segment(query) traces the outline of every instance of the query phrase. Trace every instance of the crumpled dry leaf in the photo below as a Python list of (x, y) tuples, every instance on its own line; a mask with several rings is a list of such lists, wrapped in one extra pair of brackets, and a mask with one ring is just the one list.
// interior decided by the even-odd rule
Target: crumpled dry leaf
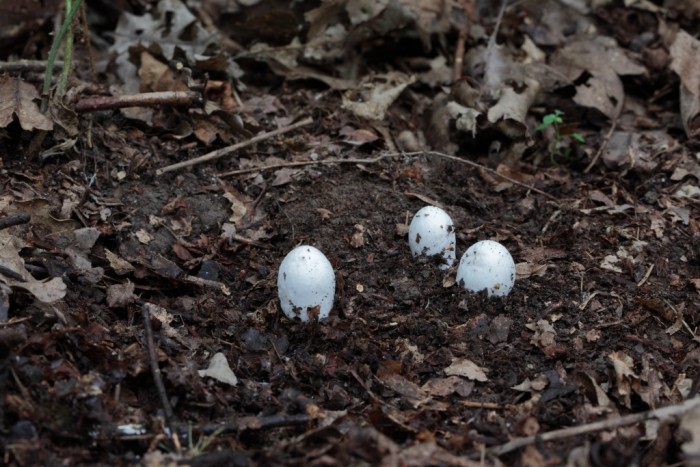
[(231, 369), (227, 360), (223, 353), (219, 352), (214, 355), (211, 360), (208, 368), (204, 370), (198, 370), (199, 377), (209, 377), (221, 382), (234, 386), (238, 385), (238, 380), (234, 373)]
[[(493, 128), (511, 140), (522, 140), (528, 133), (527, 115), (543, 87), (547, 89), (556, 87), (549, 82), (560, 81), (549, 76), (553, 74), (551, 69), (544, 68), (542, 52), (530, 41), (522, 46), (530, 49), (519, 51), (529, 57), (525, 60), (514, 57), (517, 52), (506, 46), (498, 45), (493, 37), (486, 46), (472, 48), (465, 56), (465, 62), (474, 77), (483, 75), (481, 86), (472, 85), (466, 79), (455, 84), (453, 92), (456, 103), (448, 103), (447, 110), (455, 120), (455, 128), (459, 131), (470, 132), (474, 138), (478, 128), (477, 117), (488, 107), (486, 118)], [(519, 158), (519, 150), (512, 148), (508, 152), (515, 158)], [(491, 104), (492, 99), (496, 100), (495, 104)]]
[[(117, 73), (124, 83), (127, 93), (139, 93), (140, 82), (137, 78), (137, 67), (130, 60), (129, 49), (138, 45), (154, 50), (160, 50), (167, 60), (174, 59), (177, 51), (181, 51), (192, 65), (209, 60), (212, 57), (204, 55), (210, 45), (216, 43), (216, 35), (208, 32), (201, 26), (198, 20), (181, 0), (160, 0), (153, 13), (148, 13), (142, 16), (134, 15), (123, 11), (120, 17), (114, 34), (115, 40), (110, 50), (116, 57)], [(230, 67), (235, 62), (230, 61)]]
[(342, 107), (349, 110), (359, 117), (377, 121), (383, 120), (387, 110), (393, 102), (397, 99), (404, 89), (415, 81), (415, 77), (404, 73), (393, 71), (382, 75), (378, 75), (364, 81), (357, 91), (361, 95), (361, 100), (353, 100), (350, 95), (355, 93), (344, 93)]
[(700, 406), (696, 406), (695, 408), (689, 411), (682, 416), (680, 424), (680, 429), (690, 434), (690, 439), (682, 444), (682, 449), (685, 455), (689, 457), (689, 459), (684, 465), (696, 467), (700, 465), (700, 461), (698, 461), (698, 457), (700, 454)]
[(32, 85), (25, 82), (18, 78), (14, 78), (8, 75), (0, 75), (0, 128), (6, 128), (12, 121), (15, 114), (22, 128), (27, 131), (31, 131), (35, 129), (49, 131), (53, 129), (53, 123), (50, 118), (40, 112), (38, 105), (33, 101), (39, 98), (39, 93)]
[(531, 341), (532, 344), (537, 345), (543, 347), (554, 345), (556, 341), (556, 337), (557, 333), (551, 323), (546, 320), (542, 319), (537, 322), (535, 329), (535, 334), (532, 336)]
[(109, 263), (112, 268), (117, 275), (123, 275), (131, 272), (134, 270), (134, 266), (130, 263), (109, 250), (105, 248), (104, 250), (105, 256)]
[(107, 303), (110, 308), (123, 307), (132, 302), (135, 289), (135, 284), (129, 281), (124, 284), (114, 284), (109, 286), (107, 290), (107, 295), (106, 299)]
[(575, 80), (583, 73), (587, 71), (591, 76), (586, 82), (576, 86), (577, 93), (574, 97), (575, 102), (586, 107), (595, 108), (611, 119), (616, 119), (619, 115), (624, 104), (625, 94), (620, 75), (636, 75), (645, 73), (646, 69), (631, 60), (613, 38), (600, 35), (596, 35), (592, 38), (576, 41), (556, 51), (551, 58), (551, 64), (571, 80)]
[(700, 101), (700, 59), (700, 41), (681, 29), (670, 48), (672, 60), (670, 67), (681, 78), (680, 92), (681, 116), (684, 129), (689, 138), (700, 135)]
[(271, 186), (277, 187), (285, 185), (289, 183), (293, 180), (293, 176), (299, 172), (299, 170), (287, 167), (279, 169), (274, 172), (274, 178), (272, 182), (271, 181)]
[(532, 380), (529, 378), (527, 378), (522, 382), (510, 388), (517, 391), (526, 392), (538, 392), (544, 390), (549, 384), (549, 380), (545, 374), (540, 374)]
[(610, 400), (605, 392), (598, 383), (593, 375), (588, 372), (582, 372), (577, 375), (577, 381), (583, 389), (585, 395), (591, 404), (599, 408), (606, 409), (613, 407)]
[(91, 249), (99, 237), (100, 233), (96, 228), (82, 228), (72, 231), (62, 232), (55, 236), (55, 244), (64, 245), (63, 251), (70, 263), (82, 276), (86, 281), (92, 284), (98, 283), (102, 278), (104, 274), (104, 269), (100, 267), (93, 267), (90, 259), (88, 256)]
[(353, 27), (350, 32), (347, 39), (347, 45), (352, 47), (372, 37), (386, 37), (392, 32), (401, 30), (410, 26), (413, 22), (414, 18), (414, 14), (411, 8), (406, 8), (396, 0), (393, 0), (377, 2), (376, 0), (348, 0), (348, 6), (352, 8), (353, 12), (348, 11), (352, 17)]
[(678, 147), (678, 142), (663, 130), (656, 130), (647, 132), (639, 131), (632, 132), (618, 131), (613, 133), (608, 141), (602, 156), (603, 161), (607, 167), (615, 170), (630, 169), (648, 173), (654, 171), (660, 163), (658, 156), (662, 154), (668, 154)]
[(483, 382), (488, 381), (488, 378), (486, 374), (489, 370), (485, 368), (480, 367), (470, 360), (465, 358), (456, 358), (452, 361), (451, 365), (444, 370), (447, 376), (462, 376), (472, 380)]
[(57, 233), (67, 231), (71, 231), (80, 228), (80, 223), (69, 218), (59, 219), (53, 216), (51, 212), (52, 208), (51, 204), (48, 200), (40, 198), (35, 198), (22, 201), (15, 201), (12, 207), (6, 212), (9, 214), (19, 211), (31, 212), (31, 224), (40, 224), (52, 233)]
[(545, 355), (551, 358), (566, 350), (564, 346), (556, 342), (557, 333), (556, 330), (550, 322), (544, 319), (540, 319), (537, 323), (529, 323), (525, 326), (534, 332), (530, 342), (541, 349)]
[(228, 221), (233, 223), (237, 223), (245, 216), (248, 211), (247, 209), (245, 200), (238, 199), (242, 196), (238, 193), (235, 194), (227, 190), (223, 195), (224, 198), (228, 200), (231, 204), (230, 208), (232, 212), (231, 216), (229, 217)]
[(381, 380), (383, 384), (393, 391), (407, 399), (408, 402), (415, 408), (429, 401), (430, 397), (426, 394), (426, 390), (402, 376), (397, 374), (389, 374), (382, 377)]
[(489, 109), (487, 113), (488, 120), (493, 123), (504, 121), (498, 127), (505, 135), (512, 139), (517, 139), (523, 137), (527, 132), (526, 117), (531, 105), (533, 104), (540, 90), (540, 86), (537, 81), (530, 79), (526, 79), (524, 88), (518, 93), (512, 86), (505, 86), (501, 91), (500, 97), (496, 104)]
[(625, 406), (631, 408), (632, 384), (633, 380), (638, 380), (639, 376), (635, 374), (632, 368), (634, 365), (632, 358), (622, 351), (609, 353), (608, 357), (611, 361), (615, 372), (616, 386), (616, 391), (622, 400)]
[(473, 391), (474, 383), (470, 381), (466, 381), (458, 376), (450, 376), (446, 378), (431, 378), (420, 388), (425, 392), (431, 396), (438, 397), (443, 397), (448, 396), (453, 393), (457, 393), (460, 397), (467, 397)]
[[(82, 276), (86, 280), (92, 284), (97, 284), (102, 278), (104, 274), (104, 269), (100, 267), (93, 267), (91, 261), (88, 256), (89, 249), (92, 247), (84, 248), (80, 246), (69, 245), (64, 248), (64, 252), (70, 263)], [(76, 236), (77, 231), (61, 236), (68, 240)]]
[(538, 21), (526, 22), (524, 26), (535, 43), (540, 46), (559, 46), (575, 38), (571, 38), (572, 32), (579, 35), (584, 34), (592, 28), (592, 18), (588, 15), (589, 5), (584, 4), (591, 2), (551, 0), (523, 0), (520, 7), (528, 12), (528, 17), (537, 19)]
[(176, 91), (185, 91), (189, 90), (186, 84), (176, 76), (173, 70), (166, 64), (159, 60), (151, 54), (144, 50), (140, 56), (140, 66), (138, 73), (140, 80), (140, 92), (147, 92)]
[(160, 332), (173, 339), (187, 348), (191, 350), (198, 348), (198, 342), (195, 338), (190, 336), (183, 332), (178, 328), (173, 327), (171, 324), (175, 319), (174, 315), (164, 308), (147, 302), (144, 306), (148, 307), (149, 312), (151, 316), (159, 321), (161, 325), (161, 330)]
[(456, 102), (448, 102), (445, 108), (450, 117), (455, 120), (455, 126), (457, 130), (462, 132), (471, 133), (472, 137), (476, 137), (476, 132), (478, 127), (477, 122), (477, 117), (482, 114), (475, 109), (464, 106)]
[(549, 267), (552, 266), (552, 263), (544, 264), (537, 264), (525, 262), (521, 262), (516, 264), (516, 279), (521, 280), (526, 279), (534, 275), (534, 276), (543, 277)]
[(53, 303), (61, 299), (65, 296), (67, 288), (66, 285), (60, 277), (55, 277), (47, 281), (38, 281), (27, 271), (24, 265), (24, 261), (19, 254), (19, 250), (25, 245), (20, 239), (11, 235), (6, 231), (0, 230), (0, 265), (22, 277), (22, 280), (10, 277), (0, 272), (0, 281), (12, 287), (26, 290), (41, 302), (48, 303)]

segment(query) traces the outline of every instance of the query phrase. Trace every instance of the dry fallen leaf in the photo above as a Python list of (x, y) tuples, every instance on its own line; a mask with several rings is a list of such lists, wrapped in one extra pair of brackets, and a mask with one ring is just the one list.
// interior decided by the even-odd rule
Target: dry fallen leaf
[(211, 360), (209, 366), (206, 370), (199, 370), (198, 373), (200, 377), (209, 377), (230, 385), (234, 386), (238, 384), (238, 379), (232, 371), (224, 354), (219, 352), (214, 355)]
[(27, 271), (24, 265), (24, 260), (20, 257), (19, 252), (24, 243), (19, 239), (10, 235), (7, 231), (0, 230), (0, 265), (14, 273), (17, 277), (11, 277), (4, 273), (0, 272), (0, 281), (14, 288), (18, 288), (26, 290), (36, 297), (40, 301), (46, 303), (53, 303), (61, 299), (65, 296), (67, 288), (66, 285), (60, 277), (55, 277), (47, 281), (38, 281)]
[(520, 263), (516, 264), (516, 279), (520, 280), (528, 278), (534, 275), (540, 277), (544, 276), (544, 275), (551, 264), (537, 264), (525, 262)]
[(128, 282), (124, 284), (114, 284), (109, 286), (107, 290), (107, 303), (110, 308), (123, 307), (131, 303), (135, 289), (135, 284), (131, 282)]
[(451, 365), (444, 370), (446, 375), (451, 376), (462, 376), (472, 380), (483, 382), (488, 381), (486, 374), (489, 370), (481, 367), (480, 367), (470, 360), (463, 358), (457, 358), (452, 361)]
[(626, 407), (631, 407), (632, 385), (633, 380), (638, 380), (639, 378), (635, 373), (632, 368), (634, 365), (632, 358), (622, 351), (609, 353), (608, 357), (611, 361), (615, 372), (617, 393), (621, 398)]
[(347, 93), (343, 95), (343, 99), (342, 108), (349, 110), (359, 117), (365, 118), (369, 120), (383, 120), (388, 109), (392, 103), (396, 100), (406, 87), (415, 81), (415, 77), (410, 75), (398, 72), (390, 72), (383, 75), (379, 75), (367, 80), (360, 86), (359, 93), (361, 96), (358, 101), (351, 98), (352, 93)]
[(574, 98), (575, 102), (583, 106), (597, 109), (611, 119), (615, 119), (619, 116), (623, 106), (625, 94), (620, 75), (637, 75), (645, 73), (645, 68), (633, 62), (613, 38), (599, 35), (593, 38), (576, 41), (556, 51), (551, 60), (553, 65), (572, 80), (576, 79), (587, 71), (591, 76), (587, 81), (576, 86), (577, 93)]
[(453, 393), (456, 393), (462, 397), (466, 397), (473, 391), (474, 383), (470, 381), (465, 381), (464, 379), (457, 376), (450, 376), (446, 378), (431, 378), (420, 388), (431, 396), (442, 397), (448, 396)]
[(53, 123), (48, 117), (41, 113), (38, 106), (34, 100), (39, 98), (39, 93), (34, 87), (18, 78), (14, 78), (7, 75), (0, 76), (0, 128), (6, 128), (12, 121), (15, 114), (22, 128), (27, 131), (31, 131), (36, 129), (40, 130), (49, 131), (53, 129)]
[(689, 138), (700, 135), (700, 118), (697, 118), (700, 113), (700, 62), (698, 58), (700, 51), (700, 41), (681, 29), (670, 48), (670, 53), (672, 58), (671, 69), (678, 74), (681, 80), (680, 91), (681, 116), (684, 129)]
[(141, 83), (137, 76), (137, 68), (131, 60), (129, 49), (139, 45), (145, 48), (155, 48), (160, 50), (166, 59), (174, 59), (178, 53), (184, 54), (191, 65), (210, 61), (209, 48), (216, 40), (216, 36), (206, 31), (197, 18), (181, 0), (160, 0), (152, 12), (139, 17), (122, 10), (114, 35), (115, 40), (109, 51), (115, 54), (116, 72), (125, 84), (126, 93), (137, 93)]
[(132, 272), (134, 269), (133, 265), (107, 249), (105, 249), (105, 256), (115, 273), (119, 275), (123, 275)]

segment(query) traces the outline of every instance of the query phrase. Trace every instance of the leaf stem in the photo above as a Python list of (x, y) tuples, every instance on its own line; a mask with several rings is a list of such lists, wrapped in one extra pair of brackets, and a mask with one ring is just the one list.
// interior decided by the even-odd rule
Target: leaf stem
[[(67, 6), (70, 5), (63, 23), (58, 33), (55, 37), (49, 53), (42, 91), (41, 113), (45, 113), (48, 108), (50, 86), (53, 73), (53, 69), (58, 50), (64, 38), (69, 30), (72, 31), (71, 26), (73, 19), (79, 8), (82, 0), (75, 0), (71, 5), (71, 0), (66, 1)], [(64, 74), (66, 69), (70, 69), (69, 65), (64, 64)]]

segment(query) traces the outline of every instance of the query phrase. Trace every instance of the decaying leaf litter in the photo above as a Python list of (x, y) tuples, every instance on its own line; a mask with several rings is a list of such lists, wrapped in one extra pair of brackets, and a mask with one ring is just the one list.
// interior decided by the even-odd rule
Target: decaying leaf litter
[[(0, 337), (3, 461), (11, 465), (70, 463), (378, 465), (658, 465), (698, 461), (698, 299), (700, 284), (698, 117), (698, 7), (690, 2), (475, 2), (380, 1), (272, 2), (90, 2), (76, 18), (72, 76), (64, 94), (52, 94), (46, 114), (37, 105), (54, 27), (63, 21), (62, 5), (53, 0), (31, 10), (7, 0), (0, 21), (0, 150), (3, 174), (0, 201)], [(515, 289), (504, 299), (465, 293), (434, 260), (410, 257), (406, 234), (412, 214), (428, 203), (446, 209), (457, 227), (457, 255), (479, 239), (494, 239), (505, 245), (517, 261)], [(327, 254), (337, 274), (335, 309), (325, 322), (308, 324), (287, 320), (279, 310), (275, 274), (284, 254), (299, 244), (312, 244)]]

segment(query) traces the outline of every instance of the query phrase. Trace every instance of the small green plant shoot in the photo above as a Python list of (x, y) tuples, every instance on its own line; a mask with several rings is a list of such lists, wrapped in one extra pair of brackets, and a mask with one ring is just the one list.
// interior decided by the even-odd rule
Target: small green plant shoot
[(570, 144), (573, 142), (585, 143), (585, 139), (581, 134), (576, 132), (570, 133), (562, 133), (561, 127), (564, 123), (563, 116), (564, 112), (556, 108), (553, 112), (548, 114), (543, 117), (541, 122), (534, 130), (538, 132), (544, 131), (547, 128), (551, 127), (554, 132), (554, 139), (549, 146), (550, 161), (555, 165), (557, 159), (567, 159), (571, 152)]

